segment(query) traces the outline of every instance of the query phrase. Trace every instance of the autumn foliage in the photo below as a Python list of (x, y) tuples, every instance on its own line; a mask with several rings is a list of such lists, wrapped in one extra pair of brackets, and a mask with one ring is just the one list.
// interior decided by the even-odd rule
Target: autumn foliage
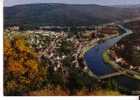
[[(96, 92), (96, 91), (99, 86), (98, 82), (87, 74), (87, 73), (83, 72), (80, 68), (76, 68), (73, 66), (69, 66), (71, 62), (71, 56), (64, 61), (64, 65), (63, 67), (67, 72), (64, 73), (61, 68), (57, 71), (54, 70), (55, 65), (51, 65), (48, 58), (42, 58), (40, 61), (40, 56), (38, 52), (34, 50), (34, 49), (28, 42), (27, 36), (19, 34), (12, 34), (12, 36), (10, 36), (5, 33), (4, 36), (4, 95), (9, 96), (17, 96), (21, 95), (36, 96), (59, 96), (76, 95), (80, 96), (87, 95), (120, 95), (118, 94), (120, 93), (111, 91), (111, 92), (100, 91)], [(69, 48), (71, 44), (67, 44), (64, 40), (63, 46), (57, 51), (66, 51), (63, 53), (68, 54), (70, 54), (71, 49), (67, 48), (68, 46)]]
[(38, 82), (39, 84), (40, 79), (42, 79), (43, 75), (39, 74), (41, 73), (38, 71), (42, 69), (39, 69), (39, 63), (36, 54), (29, 46), (27, 42), (25, 37), (23, 36), (15, 35), (11, 40), (6, 34), (4, 37), (4, 74), (5, 78), (4, 80), (5, 92), (4, 90), (5, 95), (18, 95), (22, 94), (22, 93), (30, 90), (35, 88), (37, 88), (32, 86), (35, 86)]

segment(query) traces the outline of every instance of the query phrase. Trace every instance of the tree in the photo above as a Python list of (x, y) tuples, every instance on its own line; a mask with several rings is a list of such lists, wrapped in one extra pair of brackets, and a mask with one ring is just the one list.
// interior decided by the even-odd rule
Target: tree
[(40, 67), (40, 62), (38, 61), (37, 54), (34, 50), (29, 47), (29, 45), (26, 40), (26, 37), (21, 35), (14, 35), (12, 39), (10, 39), (6, 34), (4, 37), (4, 91), (5, 95), (22, 95), (24, 92), (36, 89), (41, 87), (41, 82), (42, 82), (44, 77), (47, 77), (43, 75), (45, 74), (40, 72), (43, 70)]

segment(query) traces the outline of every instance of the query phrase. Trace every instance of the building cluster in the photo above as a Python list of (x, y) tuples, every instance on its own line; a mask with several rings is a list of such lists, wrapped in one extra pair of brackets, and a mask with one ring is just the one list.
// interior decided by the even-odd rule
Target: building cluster
[[(30, 44), (31, 44), (31, 48), (35, 49), (38, 53), (38, 59), (41, 61), (45, 60), (46, 61), (49, 63), (49, 66), (53, 66), (55, 72), (56, 71), (60, 69), (61, 69), (65, 71), (64, 62), (64, 61), (68, 60), (68, 57), (72, 58), (70, 62), (69, 60), (70, 65), (68, 66), (74, 66), (77, 68), (87, 69), (87, 67), (84, 61), (84, 60), (85, 59), (80, 56), (83, 49), (86, 45), (94, 45), (95, 42), (93, 42), (101, 39), (99, 38), (103, 38), (99, 35), (105, 35), (100, 33), (103, 31), (105, 31), (102, 33), (109, 34), (116, 34), (114, 33), (110, 33), (112, 32), (116, 29), (118, 29), (114, 26), (109, 26), (109, 28), (107, 27), (103, 27), (101, 31), (94, 29), (96, 30), (89, 30), (81, 32), (77, 32), (79, 33), (72, 35), (68, 35), (72, 33), (68, 32), (60, 31), (60, 32), (44, 30), (45, 29), (43, 28), (47, 29), (50, 28), (50, 27), (42, 27), (43, 29), (35, 30), (29, 30), (22, 32), (28, 39), (27, 39)], [(9, 32), (14, 31), (15, 31), (19, 32), (17, 27), (11, 27), (13, 28), (8, 28)], [(61, 51), (60, 51), (62, 46), (66, 45), (63, 49), (66, 50), (64, 49), (68, 50), (69, 54), (65, 54), (63, 50)], [(70, 45), (67, 46), (67, 43), (68, 44)], [(54, 28), (55, 27), (51, 27), (52, 28)], [(62, 27), (57, 27), (60, 28)], [(93, 44), (90, 44), (91, 43)]]
[(102, 26), (98, 27), (96, 27), (97, 32), (99, 33), (110, 34), (108, 35), (113, 34), (117, 34), (119, 29), (117, 25), (106, 25), (108, 26), (103, 27), (105, 26), (100, 27)]
[[(113, 61), (114, 61), (122, 67), (128, 69), (133, 70), (139, 72), (140, 72), (140, 65), (138, 66), (131, 64), (130, 63), (130, 62), (123, 58), (118, 52), (120, 50), (121, 50), (125, 49), (125, 45), (124, 44), (118, 45), (117, 44), (112, 48), (110, 50), (110, 55)], [(140, 51), (140, 50), (139, 46), (136, 46), (135, 48)]]
[[(80, 40), (78, 40), (75, 36), (68, 38), (68, 34), (63, 32), (58, 32), (38, 33), (34, 34), (34, 31), (33, 33), (29, 35), (29, 42), (32, 46), (32, 47), (36, 49), (38, 53), (38, 56), (39, 60), (43, 60), (44, 59), (49, 60), (51, 66), (54, 66), (54, 70), (57, 71), (59, 69), (63, 69), (64, 71), (64, 68), (63, 61), (67, 59), (69, 57), (67, 56), (71, 56), (71, 58), (73, 58), (71, 62), (72, 65), (69, 66), (72, 66), (79, 67), (79, 61), (80, 61), (78, 57), (81, 49), (84, 45), (84, 43)], [(67, 48), (71, 50), (71, 53), (68, 54), (62, 53), (64, 52), (62, 51), (57, 50), (65, 43), (62, 42), (66, 42), (72, 44)], [(70, 54), (72, 55), (68, 55)]]

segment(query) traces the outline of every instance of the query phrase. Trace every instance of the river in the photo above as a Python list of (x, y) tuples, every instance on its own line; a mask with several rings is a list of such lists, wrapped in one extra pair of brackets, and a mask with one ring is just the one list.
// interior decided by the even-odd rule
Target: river
[[(123, 29), (124, 31), (125, 29), (125, 33), (122, 34), (118, 36), (108, 39), (101, 43), (100, 43), (96, 46), (90, 49), (85, 53), (84, 58), (86, 62), (86, 63), (91, 71), (98, 76), (102, 76), (105, 75), (110, 74), (116, 71), (116, 70), (113, 69), (112, 66), (105, 63), (104, 62), (103, 58), (102, 57), (103, 52), (111, 47), (118, 42), (124, 37), (128, 35), (132, 34), (132, 31), (123, 27), (124, 26), (119, 25), (119, 27)], [(118, 84), (128, 89), (129, 90), (133, 90), (135, 91), (138, 87), (140, 90), (140, 82), (139, 80), (135, 80), (130, 78), (126, 76), (119, 76), (115, 79), (118, 81)]]

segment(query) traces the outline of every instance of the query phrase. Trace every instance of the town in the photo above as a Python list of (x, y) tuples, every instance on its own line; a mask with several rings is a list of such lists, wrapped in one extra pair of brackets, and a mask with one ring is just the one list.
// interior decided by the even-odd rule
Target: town
[(23, 0), (14, 0), (17, 2), (5, 0), (3, 9), (3, 54), (3, 80), (3, 94), (6, 96), (109, 96), (132, 95), (140, 95), (140, 6), (140, 2), (131, 2), (131, 0), (126, 0), (127, 2), (108, 0), (77, 1), (75, 0), (48, 0), (44, 1), (30, 0), (27, 1)]
[[(116, 36), (120, 34), (119, 32), (121, 29), (116, 25), (107, 25), (106, 27), (98, 26), (94, 28), (89, 30), (81, 31), (77, 33), (71, 32), (69, 28), (68, 30), (70, 31), (66, 32), (62, 31), (57, 32), (55, 31), (51, 31), (49, 30), (53, 28), (46, 28), (45, 30), (41, 28), (40, 30), (28, 30), (20, 32), (19, 30), (20, 28), (16, 26), (10, 27), (6, 29), (4, 33), (11, 37), (15, 34), (25, 35), (23, 36), (27, 37), (28, 43), (31, 44), (31, 48), (35, 49), (38, 53), (38, 59), (41, 60), (48, 60), (51, 62), (50, 66), (53, 65), (55, 66), (54, 69), (56, 72), (58, 69), (62, 69), (65, 70), (63, 66), (64, 62), (69, 62), (64, 60), (68, 60), (70, 57), (71, 61), (70, 66), (80, 67), (81, 68), (85, 70), (88, 68), (84, 62), (84, 58), (83, 57), (85, 52), (92, 47), (98, 44), (99, 41), (103, 41), (106, 38), (110, 38)], [(59, 27), (54, 27), (57, 28)]]

